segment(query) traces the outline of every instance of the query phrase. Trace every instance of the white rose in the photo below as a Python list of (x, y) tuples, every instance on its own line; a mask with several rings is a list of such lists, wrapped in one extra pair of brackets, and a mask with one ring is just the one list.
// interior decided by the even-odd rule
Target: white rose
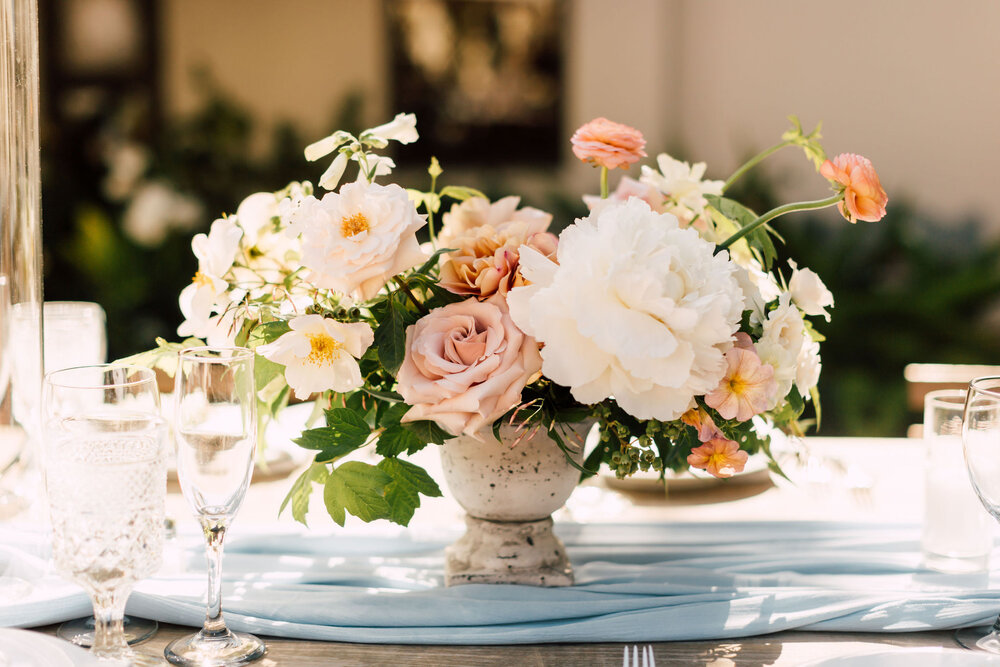
[(674, 215), (654, 213), (645, 201), (633, 198), (604, 206), (564, 230), (559, 240), (557, 265), (526, 245), (520, 248), (522, 273), (533, 284), (512, 290), (507, 297), (513, 320), (523, 330), (544, 344), (542, 373), (555, 382), (571, 388), (574, 398), (589, 405), (613, 396), (622, 408), (639, 419), (677, 420), (692, 404), (694, 397), (715, 389), (725, 372), (724, 352), (730, 348), (743, 311), (743, 297), (727, 253), (714, 254), (715, 246), (701, 239), (694, 229), (680, 229)]
[(789, 289), (792, 299), (805, 314), (813, 316), (823, 315), (826, 320), (830, 321), (830, 315), (824, 308), (834, 306), (834, 297), (817, 274), (808, 268), (799, 269), (793, 260), (788, 260), (789, 265), (792, 269), (792, 275), (789, 284)]
[(302, 236), (302, 264), (311, 270), (310, 281), (318, 287), (336, 290), (363, 300), (371, 299), (393, 276), (426, 260), (427, 256), (419, 246), (414, 232), (426, 224), (425, 216), (419, 215), (403, 189), (396, 184), (384, 185), (356, 182), (343, 186), (338, 193), (328, 193), (320, 200), (307, 196), (291, 216), (290, 232)]

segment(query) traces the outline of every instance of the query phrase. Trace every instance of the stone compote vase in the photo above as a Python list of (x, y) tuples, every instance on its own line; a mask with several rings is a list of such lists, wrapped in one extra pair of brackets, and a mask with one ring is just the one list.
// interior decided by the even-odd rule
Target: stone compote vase
[[(452, 495), (467, 513), (465, 535), (445, 549), (445, 580), (447, 586), (474, 583), (548, 586), (568, 586), (573, 584), (573, 572), (563, 544), (553, 532), (551, 514), (566, 502), (579, 481), (580, 471), (569, 463), (563, 450), (543, 429), (519, 431), (505, 424), (500, 430), (500, 442), (490, 429), (480, 433), (481, 440), (463, 435), (446, 441), (441, 450), (444, 478)], [(578, 465), (583, 459), (584, 442), (593, 422), (569, 424), (561, 438)]]

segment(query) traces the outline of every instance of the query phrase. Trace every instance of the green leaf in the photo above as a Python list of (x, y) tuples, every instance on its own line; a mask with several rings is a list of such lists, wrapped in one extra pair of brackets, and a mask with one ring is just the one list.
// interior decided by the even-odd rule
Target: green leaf
[(425, 193), (423, 203), (429, 212), (436, 213), (440, 210), (441, 202), (440, 196), (435, 193), (431, 192), (429, 193)]
[(379, 427), (385, 428), (399, 424), (401, 419), (411, 407), (406, 404), (401, 402), (385, 406), (380, 412), (378, 423)]
[(259, 355), (255, 355), (254, 364), (254, 385), (261, 399), (266, 402), (270, 402), (281, 390), (280, 386), (272, 387), (270, 393), (262, 393), (265, 388), (274, 381), (280, 379), (284, 384), (283, 376), (285, 368), (284, 366)]
[[(714, 195), (706, 195), (706, 199), (711, 207), (710, 214), (715, 219), (714, 211), (716, 211), (727, 219), (734, 222), (741, 228), (752, 224), (758, 217), (756, 213), (734, 200)], [(778, 255), (770, 235), (774, 232), (765, 224), (751, 232), (745, 238), (746, 242), (757, 253), (765, 271), (770, 270), (771, 265)]]
[(387, 303), (387, 312), (374, 333), (374, 341), (378, 351), (379, 360), (382, 365), (391, 375), (395, 376), (404, 358), (406, 337), (405, 331), (407, 326), (411, 323), (412, 317), (399, 300), (399, 293), (395, 292)]
[(162, 370), (169, 376), (174, 377), (179, 359), (179, 352), (187, 348), (203, 346), (207, 343), (197, 338), (189, 338), (179, 343), (169, 342), (159, 336), (156, 340), (157, 348), (117, 360), (115, 363), (135, 365)]
[(376, 446), (376, 452), (380, 455), (386, 457), (395, 457), (404, 452), (413, 453), (423, 448), (427, 444), (414, 433), (399, 424), (387, 428), (380, 436)]
[(406, 188), (406, 192), (409, 200), (414, 203), (415, 207), (419, 207), (424, 201), (425, 193), (422, 191), (410, 188)]
[(439, 259), (443, 254), (455, 251), (457, 249), (449, 248), (442, 248), (436, 250), (416, 271), (417, 274), (426, 275), (433, 267), (437, 265)]
[(324, 502), (330, 515), (336, 523), (343, 526), (346, 518), (345, 511), (367, 522), (388, 517), (390, 508), (385, 496), (385, 487), (394, 480), (390, 475), (374, 466), (357, 461), (348, 461), (331, 471), (325, 482), (324, 493)]
[(480, 197), (484, 199), (488, 199), (485, 194), (480, 191), (470, 187), (458, 186), (447, 186), (440, 191), (440, 197), (448, 197), (459, 201), (463, 201), (472, 197)]
[(400, 423), (404, 428), (416, 434), (424, 443), (442, 445), (444, 441), (455, 437), (440, 427), (437, 423), (427, 420), (419, 420), (410, 422)]
[(371, 428), (364, 418), (356, 412), (348, 408), (334, 408), (326, 411), (327, 426), (304, 431), (299, 438), (292, 441), (305, 449), (322, 450), (322, 460), (330, 460), (344, 455), (364, 445), (367, 441), (371, 433)]
[(385, 488), (385, 498), (389, 507), (388, 518), (395, 523), (406, 526), (412, 517), (416, 508), (420, 506), (420, 494), (432, 497), (440, 497), (442, 493), (439, 487), (424, 469), (411, 463), (397, 459), (390, 458), (382, 460), (378, 465), (379, 469), (391, 476), (392, 480)]
[(250, 332), (247, 341), (247, 347), (254, 348), (260, 345), (273, 342), (281, 336), (291, 330), (287, 321), (281, 320), (276, 320), (269, 322), (257, 325)]
[(307, 526), (306, 517), (314, 482), (324, 484), (329, 473), (325, 465), (312, 465), (297, 478), (282, 503), (278, 512), (279, 517), (290, 501), (293, 519)]
[(375, 398), (381, 401), (393, 403), (394, 402), (402, 402), (403, 400), (402, 396), (395, 392), (387, 391), (389, 392), (382, 392), (373, 390), (366, 387), (361, 387), (362, 391)]

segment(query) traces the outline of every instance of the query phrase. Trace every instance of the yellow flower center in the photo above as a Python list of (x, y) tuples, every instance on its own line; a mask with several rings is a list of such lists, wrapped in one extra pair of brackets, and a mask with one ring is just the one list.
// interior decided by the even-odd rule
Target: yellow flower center
[(306, 362), (317, 366), (325, 366), (330, 364), (334, 361), (339, 358), (344, 347), (342, 344), (327, 334), (322, 333), (318, 334), (306, 334), (311, 344), (311, 351), (309, 355), (306, 359)]
[(370, 227), (369, 223), (365, 215), (359, 212), (349, 217), (342, 218), (341, 223), (341, 228), (342, 236), (346, 238), (351, 238), (363, 232), (369, 231)]
[(203, 286), (211, 286), (212, 282), (211, 279), (200, 271), (197, 271), (195, 275), (193, 276), (192, 281), (195, 284)]
[(728, 380), (730, 392), (736, 395), (743, 395), (747, 390), (747, 383), (741, 376), (734, 376)]

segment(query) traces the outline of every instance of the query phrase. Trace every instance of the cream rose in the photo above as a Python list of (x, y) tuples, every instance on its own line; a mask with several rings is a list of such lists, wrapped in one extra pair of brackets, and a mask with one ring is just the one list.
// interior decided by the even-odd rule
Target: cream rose
[(336, 290), (363, 300), (371, 299), (396, 274), (419, 264), (427, 258), (416, 240), (415, 232), (426, 224), (426, 219), (417, 213), (404, 190), (396, 184), (382, 185), (358, 182), (344, 185), (338, 193), (328, 193), (320, 200), (308, 195), (291, 216), (290, 231), (302, 235), (302, 263), (311, 270), (310, 281), (318, 287)]
[(493, 299), (482, 302), (472, 298), (433, 310), (406, 330), (406, 356), (397, 376), (398, 391), (412, 408), (403, 416), (403, 421), (431, 420), (453, 435), (473, 435), (519, 403), (522, 390), (528, 381), (541, 367), (541, 360), (535, 340), (526, 336), (515, 326), (501, 300)]

